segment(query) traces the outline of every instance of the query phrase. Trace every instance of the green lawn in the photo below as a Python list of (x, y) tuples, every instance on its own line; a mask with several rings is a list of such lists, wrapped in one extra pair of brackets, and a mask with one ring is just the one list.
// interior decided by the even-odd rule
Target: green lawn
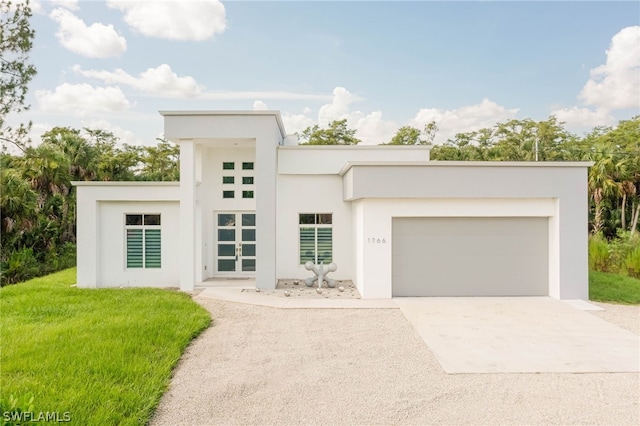
[(624, 304), (640, 304), (640, 280), (631, 277), (609, 273), (589, 271), (589, 299), (594, 301), (619, 303)]
[(189, 295), (175, 291), (156, 289), (80, 289), (70, 286), (76, 282), (76, 268), (0, 289), (0, 400), (6, 409), (10, 396), (17, 397), (23, 410), (29, 410), (28, 400), (33, 397), (33, 412), (58, 412), (61, 419), (66, 411), (72, 424), (89, 425), (137, 425), (147, 423), (168, 384), (171, 373), (186, 346), (210, 324), (211, 318), (207, 311), (192, 301)]

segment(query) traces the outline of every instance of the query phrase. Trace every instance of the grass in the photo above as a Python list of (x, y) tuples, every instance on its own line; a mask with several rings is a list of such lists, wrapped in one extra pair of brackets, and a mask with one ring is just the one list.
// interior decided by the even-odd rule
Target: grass
[[(171, 374), (187, 344), (210, 325), (210, 315), (186, 294), (162, 289), (80, 289), (70, 286), (76, 282), (76, 269), (74, 268), (0, 289), (0, 401), (6, 410), (12, 395), (22, 404), (22, 411), (46, 412), (68, 413), (72, 424), (93, 425), (111, 424), (134, 425), (147, 423), (168, 385)], [(27, 403), (32, 396), (31, 410)]]
[(610, 302), (624, 304), (640, 304), (640, 279), (633, 278), (627, 276), (610, 273), (591, 271), (589, 273), (589, 299), (594, 301), (605, 302)]

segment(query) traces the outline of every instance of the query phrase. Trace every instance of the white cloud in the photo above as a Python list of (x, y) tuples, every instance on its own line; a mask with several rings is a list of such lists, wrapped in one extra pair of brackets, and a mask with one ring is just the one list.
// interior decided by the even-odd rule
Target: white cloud
[[(178, 76), (167, 63), (154, 68), (150, 68), (136, 76), (132, 75), (121, 69), (113, 71), (97, 70), (84, 70), (80, 65), (76, 65), (71, 68), (75, 73), (85, 77), (99, 80), (109, 84), (121, 84), (126, 85), (138, 91), (166, 97), (194, 97), (205, 100), (247, 100), (254, 99), (300, 100), (325, 101), (331, 99), (331, 96), (320, 94), (314, 94), (279, 91), (205, 91), (204, 87), (198, 84), (192, 76)], [(255, 106), (257, 101), (259, 105), (264, 104), (264, 100), (254, 101)]]
[(574, 106), (570, 108), (563, 108), (554, 110), (550, 113), (556, 116), (559, 121), (565, 122), (568, 127), (588, 128), (592, 128), (596, 126), (609, 125), (615, 124), (616, 120), (606, 109), (598, 109), (594, 110), (587, 108), (582, 108)]
[(481, 103), (469, 106), (465, 106), (451, 110), (445, 110), (434, 108), (428, 108), (420, 109), (416, 115), (408, 124), (422, 130), (430, 121), (435, 121), (438, 127), (438, 131), (435, 139), (435, 143), (442, 143), (456, 134), (477, 130), (484, 128), (490, 127), (499, 122), (515, 118), (519, 109), (508, 109), (493, 102), (485, 98)]
[(611, 110), (615, 109), (640, 108), (640, 26), (633, 26), (622, 29), (612, 38), (610, 46), (606, 52), (607, 56), (606, 63), (591, 70), (590, 78), (578, 96), (586, 105), (590, 105)]
[(29, 136), (31, 140), (31, 147), (35, 147), (39, 146), (42, 142), (41, 136), (55, 127), (55, 126), (48, 123), (41, 123), (35, 122), (37, 123), (33, 123), (30, 131)]
[(97, 79), (109, 84), (124, 84), (138, 91), (168, 97), (193, 97), (199, 95), (202, 90), (193, 77), (188, 76), (180, 77), (171, 70), (170, 66), (165, 63), (155, 68), (150, 68), (140, 74), (136, 77), (129, 74), (121, 69), (117, 69), (113, 72), (96, 70), (83, 70), (79, 65), (73, 66), (73, 71), (85, 77)]
[[(357, 131), (356, 137), (361, 140), (363, 145), (371, 145), (389, 142), (398, 127), (396, 122), (383, 120), (381, 111), (375, 111), (367, 114), (360, 111), (350, 111), (350, 105), (361, 99), (354, 95), (343, 87), (337, 87), (333, 89), (332, 102), (321, 106), (318, 113), (318, 124), (322, 127), (326, 127), (331, 121), (346, 119), (349, 127)], [(310, 110), (305, 109), (305, 114), (310, 113)]]
[(300, 100), (323, 101), (331, 100), (331, 96), (314, 94), (290, 92), (284, 91), (209, 91), (201, 94), (199, 97), (201, 99), (226, 101), (227, 100), (255, 100), (255, 98), (277, 100)]
[(268, 110), (267, 104), (262, 101), (258, 100), (257, 100), (253, 102), (253, 110)]
[(125, 51), (127, 46), (125, 38), (119, 35), (112, 25), (105, 25), (101, 23), (97, 23), (87, 26), (82, 20), (66, 9), (60, 8), (56, 8), (49, 15), (51, 19), (58, 23), (59, 29), (56, 35), (62, 45), (69, 50), (86, 57), (99, 58), (104, 58), (118, 56)]
[(283, 124), (287, 133), (290, 134), (301, 132), (308, 127), (315, 124), (315, 120), (309, 116), (311, 111), (306, 107), (302, 114), (298, 114), (290, 113), (285, 111), (282, 115)]
[(38, 105), (41, 111), (70, 114), (81, 116), (95, 112), (107, 112), (120, 111), (128, 109), (132, 106), (119, 87), (94, 87), (88, 84), (73, 84), (65, 83), (55, 88), (55, 91), (41, 90), (37, 90), (35, 94)]
[[(356, 136), (364, 144), (370, 145), (384, 143), (389, 141), (398, 127), (395, 122), (383, 120), (381, 111), (376, 111), (366, 114), (360, 111), (350, 111), (350, 105), (360, 99), (343, 87), (336, 87), (333, 91), (331, 102), (321, 106), (318, 113), (317, 122), (320, 127), (327, 127), (331, 121), (347, 119), (348, 127), (357, 131)], [(299, 132), (316, 123), (310, 116), (312, 110), (307, 107), (302, 114), (293, 114), (287, 113), (283, 114), (283, 121), (288, 133)]]
[(189, 40), (202, 41), (224, 32), (226, 28), (225, 6), (217, 0), (184, 0), (180, 1), (124, 0), (107, 0), (107, 6), (124, 12), (124, 20), (131, 27), (146, 36), (175, 40)]
[(325, 126), (332, 121), (348, 118), (349, 112), (349, 105), (355, 101), (356, 97), (343, 87), (336, 87), (333, 91), (333, 96), (331, 104), (326, 104), (321, 107), (318, 114), (318, 121), (321, 126)]
[(74, 11), (79, 10), (78, 0), (49, 0), (55, 5), (60, 6), (69, 10), (73, 10)]
[(381, 111), (375, 111), (366, 115), (359, 111), (357, 111), (350, 114), (347, 120), (349, 125), (353, 128), (357, 130), (356, 137), (362, 140), (362, 144), (367, 145), (375, 145), (389, 142), (399, 127), (396, 122), (384, 120)]

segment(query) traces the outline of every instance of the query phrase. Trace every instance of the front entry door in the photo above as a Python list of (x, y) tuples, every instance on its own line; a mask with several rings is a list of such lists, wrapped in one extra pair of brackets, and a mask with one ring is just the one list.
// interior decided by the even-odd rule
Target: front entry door
[(216, 228), (216, 246), (215, 253), (216, 275), (222, 275), (252, 276), (255, 274), (256, 258), (256, 221), (255, 212), (218, 212), (215, 214)]

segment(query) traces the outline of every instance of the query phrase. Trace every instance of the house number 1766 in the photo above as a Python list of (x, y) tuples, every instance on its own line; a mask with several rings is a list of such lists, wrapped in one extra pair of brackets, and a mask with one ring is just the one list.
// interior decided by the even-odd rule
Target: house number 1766
[(379, 238), (373, 237), (375, 238), (367, 238), (367, 242), (370, 244), (386, 244), (386, 239), (384, 238)]

